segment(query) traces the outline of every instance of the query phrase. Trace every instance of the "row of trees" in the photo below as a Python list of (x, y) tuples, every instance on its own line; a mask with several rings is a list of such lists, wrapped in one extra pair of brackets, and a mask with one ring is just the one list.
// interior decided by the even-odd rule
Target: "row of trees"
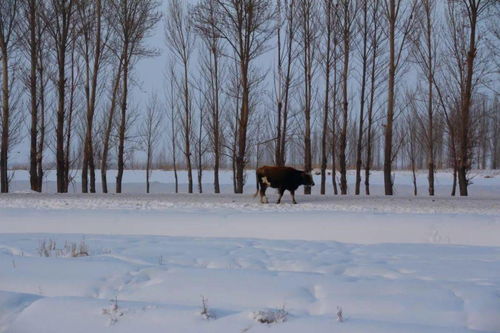
[[(121, 183), (124, 167), (124, 149), (129, 120), (128, 104), (130, 73), (139, 58), (150, 55), (151, 51), (144, 47), (144, 39), (159, 20), (158, 3), (154, 1), (120, 0), (48, 0), (9, 0), (0, 2), (0, 48), (2, 52), (2, 99), (1, 192), (8, 192), (8, 151), (23, 137), (24, 117), (29, 115), (30, 151), (30, 183), (33, 190), (41, 192), (46, 149), (54, 152), (57, 175), (57, 192), (67, 192), (71, 176), (71, 169), (75, 167), (75, 154), (78, 154), (82, 172), (82, 192), (96, 192), (95, 182), (96, 156), (102, 157), (100, 166), (104, 192), (108, 192), (106, 175), (112, 139), (118, 148), (117, 159), (118, 175), (116, 181), (116, 191), (121, 193)], [(94, 125), (98, 106), (104, 110), (97, 129)], [(95, 146), (97, 142), (102, 143), (97, 152)]]
[[(250, 164), (296, 165), (309, 172), (316, 166), (321, 170), (321, 193), (325, 194), (327, 169), (332, 169), (333, 192), (348, 193), (347, 168), (356, 168), (354, 193), (360, 195), (363, 169), (365, 193), (370, 194), (370, 169), (381, 167), (384, 171), (385, 194), (393, 195), (393, 167), (428, 168), (429, 194), (434, 195), (434, 175), (436, 168), (451, 167), (460, 195), (467, 195), (468, 173), (472, 167), (496, 167), (500, 161), (500, 115), (498, 95), (500, 4), (493, 0), (420, 0), (198, 0), (190, 4), (181, 0), (168, 0), (165, 10), (155, 0), (7, 0), (0, 3), (0, 45), (2, 65), (2, 136), (0, 160), (1, 191), (7, 193), (9, 184), (8, 153), (21, 139), (26, 128), (30, 134), (30, 177), (32, 190), (41, 191), (44, 170), (51, 160), (50, 151), (55, 157), (58, 192), (67, 192), (73, 169), (81, 169), (82, 192), (96, 192), (95, 170), (100, 169), (103, 193), (108, 191), (107, 171), (110, 166), (117, 168), (116, 192), (120, 192), (126, 162), (130, 163), (134, 148), (145, 151), (148, 190), (151, 171), (162, 155), (174, 167), (177, 192), (177, 167), (187, 168), (189, 193), (194, 191), (193, 169), (197, 169), (198, 191), (202, 191), (202, 171), (208, 168), (214, 171), (214, 193), (220, 193), (219, 171), (224, 165), (233, 168), (234, 193), (243, 193), (245, 170)], [(152, 94), (148, 102), (130, 107), (134, 67), (141, 58), (161, 54), (146, 47), (145, 41), (159, 21), (164, 13), (164, 37), (167, 48), (164, 88)]]

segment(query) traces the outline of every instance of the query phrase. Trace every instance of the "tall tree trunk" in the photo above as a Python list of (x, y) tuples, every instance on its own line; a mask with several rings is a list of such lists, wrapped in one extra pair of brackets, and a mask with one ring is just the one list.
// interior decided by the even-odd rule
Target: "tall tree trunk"
[(359, 123), (357, 143), (356, 164), (356, 171), (355, 192), (356, 196), (360, 194), (361, 177), (362, 159), (362, 145), (364, 126), (364, 114), (365, 102), (366, 80), (367, 73), (368, 53), (367, 54), (368, 22), (367, 18), (368, 16), (368, 0), (363, 0), (363, 37), (362, 72), (362, 76), (360, 98), (360, 104)]
[(468, 196), (468, 184), (467, 173), (470, 168), (470, 145), (470, 112), (472, 93), (472, 81), (474, 70), (474, 61), (476, 54), (476, 35), (477, 11), (477, 7), (471, 8), (470, 21), (469, 49), (467, 53), (465, 85), (462, 96), (462, 102), (460, 116), (460, 138), (458, 166), (457, 174), (458, 178), (460, 194), (462, 196)]
[(365, 194), (370, 196), (370, 174), (372, 162), (373, 136), (372, 132), (373, 118), (373, 112), (375, 95), (376, 65), (376, 48), (373, 48), (373, 54), (371, 72), (370, 99), (368, 107), (368, 117), (367, 140), (367, 148), (365, 168)]
[(281, 142), (282, 120), (282, 68), (281, 45), (281, 1), (277, 0), (277, 23), (276, 27), (277, 33), (277, 49), (278, 59), (277, 74), (278, 78), (277, 99), (277, 110), (276, 133), (275, 158), (275, 166), (281, 166), (282, 155), (281, 150)]
[(456, 195), (457, 177), (457, 170), (456, 163), (453, 168), (453, 180), (452, 187), (451, 196), (455, 196)]
[(70, 181), (70, 164), (71, 142), (73, 125), (73, 121), (75, 98), (76, 83), (75, 66), (76, 66), (75, 57), (76, 48), (75, 45), (76, 40), (73, 40), (71, 52), (71, 63), (70, 92), (68, 110), (68, 116), (66, 129), (65, 146), (64, 152), (65, 154), (64, 161), (65, 165), (64, 172), (64, 180), (66, 188), (67, 193)]
[(282, 127), (280, 133), (281, 134), (280, 151), (280, 158), (279, 165), (284, 167), (286, 160), (286, 146), (287, 140), (288, 118), (288, 114), (289, 98), (291, 81), (293, 56), (292, 51), (293, 51), (294, 23), (294, 16), (295, 0), (291, 0), (289, 5), (288, 22), (288, 30), (287, 59), (287, 63), (285, 79), (284, 94), (283, 104)]
[[(308, 64), (305, 69), (306, 80), (305, 82), (306, 86), (305, 107), (305, 118), (304, 149), (304, 171), (307, 173), (311, 172), (312, 168), (311, 136), (311, 109), (312, 87), (312, 72), (311, 63), (312, 57), (310, 57), (310, 54), (306, 54)], [(304, 194), (311, 194), (311, 186), (304, 186)]]
[(249, 92), (248, 64), (245, 60), (241, 65), (241, 75), (242, 97), (238, 129), (238, 143), (236, 159), (236, 184), (235, 193), (243, 193), (244, 181), (244, 171), (246, 163), (245, 156), (246, 158), (247, 130), (249, 115)]
[(202, 108), (200, 108), (199, 112), (199, 126), (198, 130), (197, 151), (197, 171), (198, 189), (199, 193), (203, 193), (202, 183), (203, 167), (203, 133), (203, 112)]
[(90, 91), (90, 96), (87, 107), (86, 128), (86, 132), (84, 148), (84, 153), (82, 173), (82, 192), (87, 192), (87, 167), (90, 174), (90, 193), (96, 193), (95, 184), (95, 168), (93, 142), (93, 125), (96, 101), (96, 92), (99, 72), (100, 68), (101, 48), (101, 0), (96, 0), (96, 17), (97, 23), (95, 41), (95, 50), (93, 64), (93, 68)]
[(214, 63), (214, 97), (215, 117), (213, 127), (214, 125), (214, 193), (220, 193), (220, 188), (219, 173), (221, 153), (220, 127), (220, 123), (219, 94), (219, 72), (218, 57), (218, 53), (215, 46), (213, 51)]
[(123, 77), (122, 86), (123, 86), (121, 106), (121, 116), (119, 130), (118, 162), (117, 163), (118, 169), (116, 179), (116, 193), (122, 193), (122, 181), (124, 169), (124, 153), (125, 137), (127, 117), (127, 106), (128, 88), (129, 60), (130, 58), (128, 54), (128, 44), (129, 43), (125, 42), (124, 51), (125, 58), (124, 62), (123, 71)]
[(173, 165), (174, 171), (175, 187), (175, 193), (178, 193), (179, 191), (178, 186), (179, 188), (178, 183), (178, 178), (176, 162), (175, 159), (175, 155), (174, 157)]
[(58, 103), (56, 127), (56, 146), (57, 190), (58, 193), (63, 193), (67, 192), (67, 185), (65, 181), (65, 169), (66, 165), (65, 161), (64, 142), (64, 133), (65, 111), (65, 91), (66, 93), (65, 84), (66, 80), (65, 75), (65, 67), (66, 51), (64, 45), (59, 45), (58, 54), (59, 52), (58, 63), (58, 82), (57, 86), (58, 92)]
[(331, 144), (332, 166), (332, 183), (334, 194), (338, 196), (338, 191), (336, 175), (336, 157), (337, 151), (336, 139), (337, 107), (337, 94), (338, 90), (337, 85), (338, 80), (337, 77), (338, 70), (337, 65), (338, 58), (337, 49), (337, 38), (334, 38), (333, 59), (333, 72), (334, 76), (333, 81), (332, 111), (332, 140)]
[[(367, 148), (365, 168), (365, 194), (370, 196), (370, 174), (372, 163), (373, 136), (372, 132), (373, 118), (373, 113), (375, 97), (376, 87), (376, 70), (378, 51), (378, 25), (379, 21), (377, 16), (378, 12), (375, 6), (372, 13), (373, 31), (371, 43), (372, 43), (371, 48), (372, 56), (371, 60), (370, 87), (370, 93), (368, 109), (368, 113), (367, 144)], [(378, 1), (377, 3), (374, 5), (378, 5)]]
[(348, 112), (348, 78), (349, 64), (350, 40), (349, 13), (347, 7), (350, 5), (347, 3), (343, 6), (347, 6), (344, 12), (343, 46), (344, 56), (343, 62), (342, 85), (343, 102), (342, 103), (343, 110), (342, 123), (342, 127), (340, 139), (340, 151), (339, 158), (341, 178), (340, 183), (341, 195), (347, 195), (347, 160), (346, 156), (347, 140)]
[(118, 96), (118, 92), (120, 84), (122, 72), (122, 66), (124, 58), (123, 53), (120, 57), (117, 70), (116, 71), (113, 83), (112, 93), (110, 106), (106, 126), (104, 132), (104, 136), (102, 152), (101, 165), (101, 177), (102, 189), (103, 193), (108, 193), (107, 172), (108, 163), (108, 159), (110, 144), (111, 134), (113, 126), (114, 115), (116, 107)]
[(185, 143), (184, 150), (185, 156), (188, 175), (188, 193), (193, 193), (193, 179), (192, 175), (191, 154), (190, 139), (191, 133), (191, 111), (189, 91), (188, 72), (188, 66), (187, 62), (184, 62), (184, 104), (185, 102), (184, 109), (185, 114), (184, 127), (184, 135)]
[(7, 46), (3, 40), (3, 37), (0, 37), (0, 46), (2, 57), (2, 132), (0, 158), (0, 175), (1, 193), (8, 193), (9, 189), (8, 172), (8, 158), (9, 136), (9, 124), (10, 120), (9, 118), (10, 114), (9, 105), (9, 83), (8, 60), (8, 53)]
[(395, 85), (395, 33), (396, 9), (395, 0), (389, 0), (389, 56), (388, 87), (388, 92), (387, 111), (385, 129), (384, 158), (384, 183), (385, 195), (393, 195), (392, 171), (393, 125), (395, 99), (394, 95)]
[(416, 165), (415, 160), (413, 157), (411, 161), (412, 172), (412, 176), (414, 192), (414, 196), (417, 196), (417, 189), (416, 172)]
[[(305, 122), (304, 127), (304, 172), (309, 173), (312, 169), (311, 133), (312, 84), (313, 48), (313, 35), (314, 33), (312, 25), (313, 15), (312, 10), (313, 2), (302, 5), (304, 6), (304, 17), (302, 23), (303, 27), (304, 59), (303, 70), (304, 68), (304, 118)], [(311, 194), (311, 186), (304, 186), (304, 194)]]
[(29, 87), (30, 91), (31, 113), (30, 142), (30, 186), (32, 191), (40, 192), (41, 190), (38, 185), (40, 183), (37, 166), (38, 142), (38, 118), (37, 91), (37, 68), (38, 64), (37, 59), (39, 45), (37, 39), (36, 33), (37, 27), (37, 7), (36, 0), (30, 0), (29, 5), (28, 13), (30, 39), (29, 40), (30, 64), (30, 78)]
[(146, 173), (146, 193), (150, 194), (150, 179), (151, 161), (151, 157), (152, 159), (151, 152), (151, 143), (148, 142), (147, 153)]
[(330, 74), (331, 70), (331, 43), (332, 27), (331, 29), (332, 21), (332, 1), (328, 1), (326, 11), (327, 19), (326, 44), (327, 42), (326, 57), (325, 80), (325, 97), (324, 104), (323, 125), (322, 132), (321, 153), (322, 151), (321, 160), (321, 183), (320, 194), (324, 195), (326, 191), (326, 171), (328, 155), (327, 152), (327, 140), (329, 109)]
[(432, 11), (431, 3), (428, 0), (424, 2), (426, 17), (426, 30), (427, 54), (428, 88), (428, 99), (427, 103), (428, 123), (428, 162), (428, 173), (429, 195), (434, 196), (435, 192), (434, 185), (435, 163), (434, 151), (435, 151), (434, 135), (433, 102), (433, 63), (434, 59), (432, 37), (433, 39), (433, 32), (431, 19)]
[[(38, 150), (36, 156), (37, 178), (37, 188), (39, 192), (42, 192), (43, 182), (43, 153), (45, 146), (45, 104), (45, 90), (46, 83), (44, 78), (45, 68), (43, 60), (43, 49), (39, 46), (37, 50), (38, 54), (38, 66), (39, 92), (40, 122), (40, 138), (38, 142)], [(41, 41), (40, 25), (38, 28), (38, 40)]]
[(231, 161), (232, 171), (233, 189), (234, 193), (238, 193), (237, 190), (237, 153), (238, 141), (239, 123), (238, 123), (240, 107), (240, 87), (238, 84), (237, 89), (235, 100), (236, 104), (235, 107), (234, 118), (235, 116), (234, 123), (234, 127), (232, 135), (234, 139), (233, 140), (231, 150)]

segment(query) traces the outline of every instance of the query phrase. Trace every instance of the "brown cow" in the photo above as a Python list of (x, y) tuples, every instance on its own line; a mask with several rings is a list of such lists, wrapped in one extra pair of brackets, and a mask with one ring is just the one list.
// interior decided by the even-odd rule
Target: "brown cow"
[(291, 193), (294, 205), (297, 203), (294, 195), (296, 190), (300, 185), (313, 186), (315, 185), (311, 174), (289, 167), (262, 166), (256, 170), (257, 190), (254, 196), (255, 198), (259, 192), (260, 187), (260, 199), (261, 203), (267, 203), (268, 201), (265, 194), (267, 187), (277, 188), (279, 192), (279, 198), (276, 204), (279, 204), (286, 189)]

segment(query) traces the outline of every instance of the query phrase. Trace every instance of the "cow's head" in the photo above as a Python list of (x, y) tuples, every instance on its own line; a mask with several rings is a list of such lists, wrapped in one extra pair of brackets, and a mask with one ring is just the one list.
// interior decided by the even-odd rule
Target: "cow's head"
[(309, 173), (304, 172), (302, 176), (303, 185), (310, 186), (314, 186), (315, 184), (313, 178), (313, 176)]

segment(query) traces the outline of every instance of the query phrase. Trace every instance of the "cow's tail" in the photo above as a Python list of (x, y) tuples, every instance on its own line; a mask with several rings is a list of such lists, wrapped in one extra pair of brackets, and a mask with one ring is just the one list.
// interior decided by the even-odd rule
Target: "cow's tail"
[(256, 191), (254, 195), (253, 196), (254, 198), (258, 195), (259, 191), (259, 178), (257, 170), (256, 173)]

